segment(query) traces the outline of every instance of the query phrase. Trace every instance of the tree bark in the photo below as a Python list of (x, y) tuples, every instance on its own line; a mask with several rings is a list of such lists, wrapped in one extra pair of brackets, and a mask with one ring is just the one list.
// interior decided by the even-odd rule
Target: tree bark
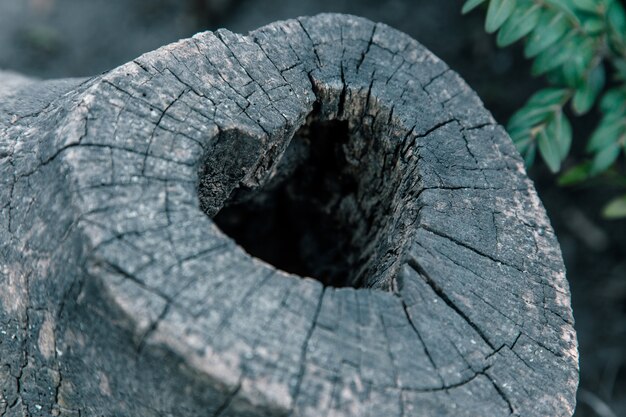
[[(442, 416), (572, 416), (578, 377), (577, 347), (568, 288), (558, 242), (520, 158), (507, 135), (461, 78), (416, 41), (390, 27), (347, 15), (328, 14), (274, 23), (243, 36), (224, 30), (203, 33), (159, 49), (102, 75), (84, 79), (37, 81), (4, 72), (0, 78), (0, 416)], [(284, 271), (249, 254), (275, 246), (275, 256), (302, 256), (305, 278)], [(281, 245), (273, 228), (289, 220), (296, 244)], [(297, 214), (268, 219), (277, 198)], [(252, 250), (224, 234), (232, 224), (245, 241), (259, 248)]]

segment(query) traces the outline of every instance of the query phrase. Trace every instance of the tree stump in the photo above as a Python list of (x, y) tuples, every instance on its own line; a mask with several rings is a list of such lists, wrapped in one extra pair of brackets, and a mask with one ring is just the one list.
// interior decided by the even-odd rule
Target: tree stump
[(107, 73), (92, 78), (39, 81), (4, 73), (0, 79), (0, 337), (0, 416), (526, 416), (571, 416), (578, 382), (577, 348), (568, 287), (558, 244), (541, 203), (509, 138), (459, 76), (416, 41), (385, 25), (346, 15), (326, 14), (274, 23), (243, 36), (224, 30), (202, 33), (151, 52)]

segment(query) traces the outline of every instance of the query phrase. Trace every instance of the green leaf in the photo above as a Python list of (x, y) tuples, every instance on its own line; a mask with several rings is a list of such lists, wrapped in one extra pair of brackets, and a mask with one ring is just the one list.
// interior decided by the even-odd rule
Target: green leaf
[(468, 13), (486, 1), (484, 0), (467, 0), (464, 4), (462, 8), (462, 14), (466, 14)]
[(618, 219), (626, 217), (626, 195), (613, 199), (604, 207), (602, 214), (605, 218), (610, 219)]
[(485, 31), (488, 33), (493, 33), (504, 24), (504, 23), (511, 15), (515, 9), (516, 5), (516, 0), (490, 0), (485, 23)]
[(605, 119), (603, 120), (597, 129), (593, 133), (588, 143), (586, 148), (588, 152), (598, 152), (606, 148), (615, 143), (619, 140), (620, 136), (624, 134), (624, 125), (623, 121), (612, 122)]
[(524, 154), (525, 152), (533, 142), (533, 139), (530, 133), (530, 130), (521, 130), (517, 131), (514, 131), (510, 133), (511, 138), (515, 146), (520, 153)]
[(546, 127), (546, 135), (558, 144), (560, 161), (561, 160), (565, 159), (571, 147), (572, 139), (572, 130), (571, 125), (564, 113), (561, 111), (550, 121)]
[(587, 113), (593, 106), (597, 97), (603, 88), (605, 83), (605, 71), (601, 63), (592, 70), (586, 83), (583, 84), (575, 93), (572, 102), (572, 108), (575, 113), (579, 115)]
[(515, 113), (514, 114), (509, 121), (507, 126), (507, 130), (512, 131), (530, 128), (544, 121), (549, 115), (551, 111), (548, 107), (538, 107), (527, 104)]
[(537, 76), (552, 70), (562, 65), (572, 57), (576, 53), (572, 53), (572, 51), (576, 46), (577, 38), (570, 36), (566, 36), (539, 54), (536, 57), (531, 68), (532, 75)]
[(568, 65), (561, 65), (561, 66), (554, 69), (555, 70), (549, 71), (546, 75), (546, 79), (550, 85), (560, 85), (569, 86), (569, 84), (564, 77), (563, 68)]
[(550, 170), (551, 172), (555, 173), (559, 171), (561, 163), (560, 150), (557, 141), (552, 138), (548, 137), (548, 136), (545, 130), (539, 131), (538, 140), (538, 144), (539, 150), (544, 161)]
[(614, 59), (612, 62), (617, 72), (618, 73), (614, 75), (616, 79), (621, 81), (626, 82), (626, 60), (620, 59)]
[(542, 2), (555, 9), (561, 11), (565, 13), (567, 18), (573, 21), (580, 25), (580, 20), (574, 11), (574, 7), (571, 0), (542, 0)]
[(605, 113), (601, 121), (601, 124), (605, 123), (610, 124), (621, 124), (623, 127), (626, 120), (626, 115), (624, 111), (624, 106), (609, 110), (609, 112)]
[(497, 36), (497, 43), (499, 47), (507, 46), (515, 42), (530, 33), (536, 27), (540, 17), (542, 9), (540, 5), (536, 4), (532, 4), (529, 8), (518, 7), (500, 29)]
[(575, 16), (574, 9), (574, 5), (572, 4), (572, 0), (543, 0), (541, 1), (547, 4), (547, 5), (552, 7), (558, 10), (560, 10), (568, 14), (569, 15)]
[(509, 132), (520, 130), (529, 129), (547, 120), (555, 110), (558, 110), (567, 99), (570, 93), (568, 89), (550, 88), (545, 88), (533, 94), (526, 104), (512, 116), (508, 123), (507, 128)]
[(537, 147), (535, 142), (533, 141), (530, 145), (529, 147), (524, 154), (524, 162), (526, 167), (529, 167), (533, 165), (536, 155), (536, 151)]
[(545, 88), (532, 95), (527, 104), (536, 105), (549, 106), (562, 105), (569, 97), (570, 92), (569, 89), (563, 88)]
[(626, 91), (622, 88), (614, 88), (607, 91), (603, 96), (600, 102), (600, 110), (604, 113), (610, 113), (619, 111), (620, 109), (623, 111), (626, 105)]
[(594, 38), (577, 35), (572, 43), (573, 48), (570, 52), (568, 61), (560, 67), (563, 75), (563, 82), (567, 85), (573, 88), (577, 88), (579, 86), (585, 81), (587, 69), (591, 66), (591, 63), (594, 58), (595, 50)]
[(566, 186), (575, 185), (580, 183), (588, 179), (589, 175), (589, 171), (591, 166), (591, 162), (585, 162), (580, 164), (579, 164), (572, 167), (559, 176), (558, 181), (558, 185), (562, 186)]
[(598, 10), (598, 6), (601, 4), (596, 0), (572, 0), (573, 5), (577, 8), (577, 9), (589, 12), (597, 12)]
[(555, 13), (547, 9), (543, 11), (536, 28), (527, 39), (526, 46), (524, 52), (525, 56), (529, 58), (533, 57), (540, 53), (559, 40), (571, 28), (564, 12)]
[(626, 13), (622, 4), (618, 1), (612, 1), (606, 13), (607, 18), (609, 26), (615, 33), (624, 35), (626, 32)]
[(605, 23), (604, 19), (595, 16), (589, 18), (584, 21), (583, 25), (583, 29), (586, 34), (591, 35), (597, 35), (605, 30)]
[(595, 155), (592, 164), (590, 171), (590, 175), (594, 176), (605, 171), (607, 169), (614, 163), (619, 155), (621, 148), (618, 143), (613, 143), (615, 144), (610, 145), (599, 152)]
[(522, 127), (511, 130), (508, 131), (511, 138), (514, 142), (518, 142), (523, 140), (530, 135), (530, 128), (528, 127)]
[[(626, 13), (622, 4), (616, 0), (612, 0), (606, 13), (607, 23), (609, 30), (609, 46), (617, 56), (623, 56), (626, 52)], [(620, 79), (624, 79), (623, 74)], [(624, 73), (620, 71), (620, 75)]]

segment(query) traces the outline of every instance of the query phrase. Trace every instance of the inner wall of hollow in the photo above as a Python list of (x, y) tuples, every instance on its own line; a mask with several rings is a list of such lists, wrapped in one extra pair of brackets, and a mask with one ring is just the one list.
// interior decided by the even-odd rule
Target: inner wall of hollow
[[(389, 109), (368, 93), (348, 88), (334, 93), (346, 95), (338, 102), (343, 104), (340, 115), (320, 111), (319, 101), (307, 118), (305, 123), (289, 141), (289, 145), (276, 158), (276, 163), (267, 169), (270, 174), (255, 187), (236, 187), (221, 204), (221, 208), (213, 218), (221, 229), (252, 255), (288, 272), (317, 279), (325, 285), (335, 287), (376, 288), (390, 290), (406, 245), (408, 226), (414, 223), (418, 211), (413, 196), (417, 194), (416, 156), (404, 155), (407, 133), (395, 127)], [(306, 184), (307, 163), (311, 163), (306, 154), (314, 153), (321, 147), (330, 146), (332, 156), (341, 160), (326, 161), (326, 166), (318, 167), (332, 172), (331, 178), (324, 172), (317, 172), (325, 184), (317, 189)], [(283, 251), (286, 258), (308, 258), (310, 265), (307, 269), (279, 262), (262, 251), (273, 245)], [(284, 231), (300, 233), (300, 240), (317, 240), (318, 253), (309, 253), (292, 242), (272, 242), (272, 239), (284, 239)], [(315, 213), (306, 220), (316, 223), (290, 229), (291, 225), (279, 224), (300, 215), (306, 219), (307, 203)], [(334, 142), (338, 140), (343, 143), (328, 143), (328, 137), (314, 136), (332, 124), (334, 129), (345, 129), (346, 138), (331, 132), (324, 133)], [(277, 199), (293, 201), (291, 207), (299, 207), (300, 213), (284, 213), (289, 204), (278, 204)], [(338, 245), (333, 256), (320, 256), (333, 251), (319, 246), (319, 242)], [(272, 205), (279, 210), (272, 222), (270, 209)], [(322, 193), (335, 194), (326, 197), (326, 201), (320, 202)], [(315, 233), (328, 235), (316, 238)], [(201, 189), (200, 194), (211, 194)], [(221, 161), (214, 157), (210, 161)]]

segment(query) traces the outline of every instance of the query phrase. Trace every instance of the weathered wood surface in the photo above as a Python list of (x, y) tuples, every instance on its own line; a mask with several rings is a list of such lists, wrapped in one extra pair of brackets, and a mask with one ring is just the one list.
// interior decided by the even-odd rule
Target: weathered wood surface
[[(244, 36), (224, 30), (203, 33), (152, 52), (94, 78), (40, 82), (5, 73), (0, 80), (0, 416), (441, 416), (570, 416), (573, 412), (578, 377), (577, 348), (567, 284), (559, 247), (544, 210), (508, 136), (463, 81), (419, 43), (385, 25), (346, 15), (324, 15), (275, 23)], [(252, 192), (296, 163), (280, 157), (301, 125), (340, 119), (348, 129), (340, 175), (353, 181), (350, 192), (336, 191), (332, 215), (352, 229), (347, 284), (359, 288), (323, 286), (319, 281), (287, 274), (247, 254), (210, 220), (236, 189)], [(315, 136), (304, 131), (301, 142), (315, 150)]]

